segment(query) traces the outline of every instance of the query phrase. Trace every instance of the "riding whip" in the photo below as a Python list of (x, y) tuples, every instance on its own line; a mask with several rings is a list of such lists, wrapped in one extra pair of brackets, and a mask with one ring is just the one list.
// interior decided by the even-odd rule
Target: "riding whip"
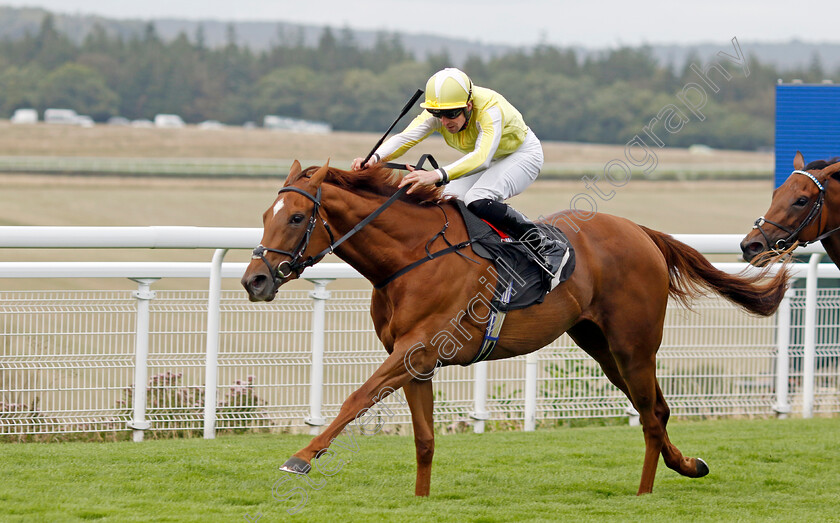
[(361, 166), (365, 166), (376, 150), (384, 141), (387, 136), (402, 117), (411, 109), (418, 99), (422, 96), (424, 91), (422, 89), (418, 89), (407, 103), (402, 109), (399, 115), (380, 139), (367, 155), (361, 165)]

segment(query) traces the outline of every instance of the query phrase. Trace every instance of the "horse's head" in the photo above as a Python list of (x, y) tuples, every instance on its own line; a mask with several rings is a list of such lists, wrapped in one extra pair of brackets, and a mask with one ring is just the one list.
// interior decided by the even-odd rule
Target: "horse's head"
[(329, 170), (329, 161), (310, 176), (303, 175), (300, 164), (295, 160), (285, 183), (274, 202), (263, 214), (264, 233), (260, 245), (253, 250), (252, 259), (241, 280), (252, 301), (271, 301), (282, 284), (298, 277), (303, 269), (319, 261), (317, 254), (331, 244), (331, 235), (325, 220), (320, 216), (321, 194), (320, 187)]
[(797, 152), (793, 162), (794, 170), (787, 180), (773, 192), (771, 204), (765, 215), (757, 219), (752, 230), (742, 241), (740, 245), (745, 260), (760, 265), (768, 260), (767, 253), (779, 253), (799, 243), (809, 243), (819, 239), (824, 226), (821, 219), (821, 211), (826, 199), (826, 190), (832, 178), (840, 178), (840, 163), (812, 162), (807, 170), (801, 153)]

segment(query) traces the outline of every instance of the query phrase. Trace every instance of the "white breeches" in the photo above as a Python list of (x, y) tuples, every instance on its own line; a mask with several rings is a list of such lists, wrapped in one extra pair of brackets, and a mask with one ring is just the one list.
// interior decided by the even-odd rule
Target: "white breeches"
[(454, 180), (445, 186), (444, 194), (453, 195), (462, 200), (467, 204), (480, 199), (489, 199), (497, 201), (504, 201), (524, 191), (537, 177), (544, 163), (543, 151), (539, 140), (533, 132), (529, 129), (523, 143), (516, 151), (505, 157), (497, 160), (493, 160), (487, 169), (474, 172)]

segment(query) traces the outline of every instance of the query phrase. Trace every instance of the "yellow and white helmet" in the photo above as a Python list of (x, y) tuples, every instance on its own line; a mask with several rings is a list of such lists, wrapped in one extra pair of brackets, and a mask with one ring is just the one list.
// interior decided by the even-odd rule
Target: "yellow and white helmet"
[(425, 101), (419, 105), (425, 109), (453, 109), (466, 107), (471, 98), (472, 88), (472, 82), (467, 74), (456, 68), (446, 68), (434, 74), (427, 82), (425, 93)]

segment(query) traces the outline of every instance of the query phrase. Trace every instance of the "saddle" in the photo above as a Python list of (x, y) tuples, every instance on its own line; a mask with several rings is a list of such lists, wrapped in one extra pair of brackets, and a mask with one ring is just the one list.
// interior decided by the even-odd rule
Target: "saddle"
[(499, 276), (492, 304), (500, 313), (528, 307), (542, 302), (546, 294), (558, 284), (567, 280), (575, 269), (575, 254), (573, 248), (565, 235), (558, 228), (542, 223), (535, 224), (545, 233), (559, 240), (558, 247), (547, 253), (548, 260), (551, 265), (559, 268), (553, 277), (540, 267), (529, 249), (521, 243), (502, 236), (494, 227), (471, 212), (461, 200), (454, 200), (464, 219), (473, 250), (478, 256), (492, 261)]

